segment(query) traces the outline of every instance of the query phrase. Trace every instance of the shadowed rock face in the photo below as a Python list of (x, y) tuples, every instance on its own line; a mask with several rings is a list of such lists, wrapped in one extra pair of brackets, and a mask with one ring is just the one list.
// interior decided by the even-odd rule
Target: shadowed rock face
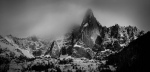
[(58, 58), (60, 55), (60, 49), (56, 42), (54, 42), (53, 49), (52, 47), (51, 54), (49, 54), (53, 57)]
[(115, 66), (116, 68), (117, 66), (117, 72), (143, 72), (149, 70), (146, 68), (147, 64), (146, 66), (147, 62), (146, 64), (147, 57), (146, 57), (148, 53), (147, 54), (148, 48), (150, 48), (149, 44), (150, 38), (150, 32), (149, 32), (144, 35), (140, 37), (136, 40), (132, 41), (128, 46), (124, 48), (121, 52), (113, 54), (107, 57), (108, 63), (107, 61), (106, 66), (111, 65)]
[(49, 55), (54, 58), (58, 58), (60, 56), (61, 52), (61, 51), (57, 43), (55, 42), (57, 41), (53, 41), (51, 45), (51, 47), (49, 47), (49, 48), (45, 53), (44, 55)]
[(51, 46), (48, 48), (44, 55), (51, 55), (53, 47), (54, 47), (55, 42), (52, 42)]

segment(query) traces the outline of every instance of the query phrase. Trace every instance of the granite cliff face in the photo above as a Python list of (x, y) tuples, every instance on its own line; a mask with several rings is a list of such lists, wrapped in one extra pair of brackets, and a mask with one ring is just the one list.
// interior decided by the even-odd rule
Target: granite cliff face
[(120, 26), (117, 24), (116, 24), (113, 26), (109, 27), (103, 26), (98, 22), (94, 16), (93, 12), (89, 8), (86, 13), (82, 23), (77, 29), (73, 29), (76, 31), (72, 31), (72, 33), (70, 35), (70, 46), (73, 48), (69, 50), (73, 53), (69, 53), (76, 57), (82, 57), (83, 54), (85, 54), (89, 56), (91, 56), (87, 58), (92, 58), (96, 56), (103, 51), (109, 50), (109, 51), (113, 52), (117, 52), (124, 48), (126, 46), (132, 41), (136, 39), (144, 34), (144, 31), (142, 31), (135, 27), (131, 26)]
[(80, 39), (77, 41), (80, 41), (84, 43), (86, 47), (90, 47), (91, 48), (96, 44), (96, 40), (100, 35), (101, 30), (102, 26), (100, 24), (96, 19), (93, 14), (92, 10), (88, 10), (82, 23), (79, 31), (80, 32), (78, 38)]

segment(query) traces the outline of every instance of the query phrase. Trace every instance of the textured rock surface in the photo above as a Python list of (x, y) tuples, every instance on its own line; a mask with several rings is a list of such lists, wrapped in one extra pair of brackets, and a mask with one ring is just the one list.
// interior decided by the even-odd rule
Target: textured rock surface
[[(93, 11), (89, 9), (85, 15), (85, 16), (82, 23), (80, 27), (77, 27), (80, 29), (76, 29), (79, 31), (74, 31), (69, 35), (72, 37), (72, 41), (70, 45), (72, 45), (73, 49), (77, 48), (81, 47), (79, 48), (83, 48), (85, 49), (82, 49), (82, 51), (85, 52), (87, 51), (83, 51), (84, 50), (86, 50), (85, 48), (88, 48), (92, 49), (91, 53), (92, 52), (96, 52), (97, 53), (96, 55), (102, 51), (106, 51), (104, 50), (109, 49), (114, 52), (117, 52), (124, 48), (126, 46), (132, 41), (136, 39), (144, 34), (144, 32), (140, 30), (135, 27), (131, 26), (127, 26), (127, 27), (120, 26), (117, 24), (116, 24), (113, 26), (109, 27), (103, 26), (98, 22), (94, 16)], [(76, 56), (76, 57), (79, 56), (80, 58), (79, 54), (80, 54), (79, 52)], [(95, 55), (94, 53), (92, 57), (96, 56)], [(73, 51), (72, 49), (69, 50)], [(79, 50), (77, 49), (76, 49), (77, 51)], [(77, 36), (72, 36), (75, 35)], [(76, 52), (71, 52), (74, 53)], [(86, 58), (88, 58), (87, 56)], [(82, 56), (82, 53), (81, 54)], [(75, 54), (74, 55), (75, 57)]]

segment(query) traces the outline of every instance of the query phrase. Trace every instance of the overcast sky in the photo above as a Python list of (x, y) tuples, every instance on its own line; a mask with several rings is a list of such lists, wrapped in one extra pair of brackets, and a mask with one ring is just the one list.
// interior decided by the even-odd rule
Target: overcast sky
[(84, 15), (86, 10), (90, 7), (93, 11), (95, 16), (100, 23), (104, 26), (111, 26), (117, 23), (118, 24), (122, 26), (127, 26), (129, 25), (136, 26), (140, 29), (147, 31), (150, 30), (150, 24), (149, 26), (150, 20), (150, 10), (149, 12), (150, 6), (150, 2), (147, 0), (47, 0), (49, 1), (43, 0), (0, 0), (0, 34), (2, 35), (6, 35), (11, 34), (18, 37), (25, 37), (29, 36), (36, 35), (43, 38), (49, 38), (58, 36), (63, 34), (68, 31), (68, 30), (72, 25), (77, 24), (81, 24)]

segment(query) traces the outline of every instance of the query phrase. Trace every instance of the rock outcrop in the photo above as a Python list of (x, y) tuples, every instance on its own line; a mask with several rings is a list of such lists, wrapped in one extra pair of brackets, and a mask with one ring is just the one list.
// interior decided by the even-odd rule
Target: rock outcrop
[[(76, 28), (74, 32), (73, 30), (71, 35), (70, 33), (70, 36), (72, 40), (70, 44), (72, 48), (73, 49), (71, 49), (70, 49), (72, 53), (70, 54), (75, 53), (73, 50), (74, 49), (76, 49), (78, 53), (78, 50), (79, 49), (81, 48), (85, 48), (81, 50), (86, 50), (86, 48), (88, 48), (92, 49), (91, 53), (93, 56), (91, 57), (94, 57), (97, 53), (97, 55), (102, 52), (100, 51), (106, 51), (104, 50), (108, 49), (114, 52), (118, 52), (119, 51), (129, 44), (131, 42), (144, 34), (144, 32), (140, 30), (135, 27), (131, 26), (124, 27), (122, 26), (118, 26), (120, 25), (116, 24), (113, 26), (108, 27), (104, 26), (103, 26), (98, 22), (94, 16), (94, 15), (91, 9), (88, 9), (86, 13), (82, 23), (80, 27), (79, 26), (77, 30)], [(83, 53), (87, 54), (88, 53), (87, 51), (83, 51)], [(73, 56), (79, 56), (80, 54), (79, 52), (78, 55), (73, 54), (75, 55)], [(78, 49), (77, 49), (75, 48), (78, 48)]]

